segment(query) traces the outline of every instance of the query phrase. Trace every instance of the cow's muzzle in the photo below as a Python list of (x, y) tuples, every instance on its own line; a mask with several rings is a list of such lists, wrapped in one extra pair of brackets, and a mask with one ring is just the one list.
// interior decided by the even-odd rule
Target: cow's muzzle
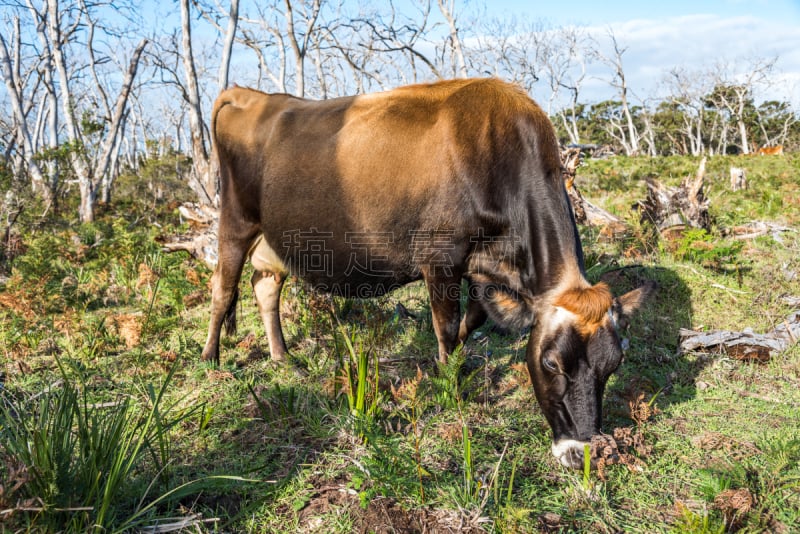
[(564, 466), (575, 469), (583, 469), (584, 463), (584, 449), (585, 445), (589, 445), (589, 442), (570, 439), (561, 439), (553, 442), (551, 450), (553, 454), (560, 462)]

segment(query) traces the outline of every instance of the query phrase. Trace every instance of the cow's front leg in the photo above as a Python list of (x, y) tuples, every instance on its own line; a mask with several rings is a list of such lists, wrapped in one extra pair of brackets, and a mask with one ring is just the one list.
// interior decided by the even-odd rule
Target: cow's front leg
[(485, 322), (487, 318), (487, 312), (485, 311), (477, 293), (477, 286), (470, 281), (468, 283), (468, 296), (467, 309), (459, 328), (458, 339), (459, 343), (464, 343), (471, 333)]
[(206, 343), (202, 352), (202, 359), (219, 364), (219, 348), (220, 332), (223, 321), (227, 318), (231, 319), (231, 324), (235, 324), (235, 309), (238, 292), (238, 286), (243, 266), (252, 238), (241, 239), (223, 238), (224, 233), (220, 232), (219, 243), (219, 260), (211, 279), (212, 293), (211, 315)]
[(280, 323), (280, 299), (281, 291), (285, 278), (279, 273), (255, 271), (251, 280), (257, 304), (268, 338), (272, 361), (282, 361), (286, 359), (287, 350)]
[(458, 341), (460, 310), (460, 291), (461, 277), (443, 277), (430, 275), (424, 277), (429, 294), (431, 306), (433, 324), (438, 342), (439, 359), (441, 363), (446, 363), (449, 354), (456, 348)]

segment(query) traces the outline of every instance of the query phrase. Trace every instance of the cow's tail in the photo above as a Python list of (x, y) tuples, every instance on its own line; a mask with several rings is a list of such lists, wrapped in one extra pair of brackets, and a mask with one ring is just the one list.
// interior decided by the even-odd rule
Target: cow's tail
[(217, 128), (218, 114), (224, 107), (233, 103), (232, 98), (228, 92), (222, 92), (214, 103), (211, 116), (211, 148), (210, 163), (211, 167), (210, 171), (216, 178), (216, 191), (205, 191), (209, 201), (212, 205), (217, 204), (218, 200), (217, 195), (222, 189), (221, 182), (225, 179), (224, 174), (220, 161), (220, 145), (217, 133)]
[(226, 335), (230, 336), (235, 334), (237, 329), (237, 320), (236, 313), (239, 296), (239, 289), (235, 288), (231, 302), (225, 313), (223, 321), (225, 329)]

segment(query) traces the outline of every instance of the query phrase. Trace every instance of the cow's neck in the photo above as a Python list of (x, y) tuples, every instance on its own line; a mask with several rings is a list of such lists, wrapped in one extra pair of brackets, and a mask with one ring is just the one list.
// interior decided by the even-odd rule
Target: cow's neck
[(564, 193), (561, 202), (557, 196), (551, 201), (537, 200), (536, 206), (547, 206), (543, 209), (532, 209), (531, 259), (533, 267), (532, 289), (534, 294), (541, 295), (551, 291), (558, 287), (585, 285), (584, 262), (580, 240), (568, 198)]

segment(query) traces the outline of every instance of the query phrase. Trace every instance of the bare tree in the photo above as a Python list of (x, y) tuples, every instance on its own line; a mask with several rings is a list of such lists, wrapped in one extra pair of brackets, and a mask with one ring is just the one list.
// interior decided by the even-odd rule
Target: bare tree
[[(107, 91), (100, 82), (95, 66), (101, 62), (95, 55), (94, 39), (97, 23), (92, 10), (94, 6), (82, 0), (72, 6), (75, 13), (67, 28), (69, 33), (65, 33), (60, 16), (67, 11), (57, 0), (47, 0), (47, 35), (59, 84), (62, 113), (68, 140), (71, 145), (69, 156), (72, 170), (78, 183), (80, 195), (79, 217), (82, 222), (94, 221), (94, 209), (99, 187), (103, 182), (107, 198), (114, 178), (107, 173), (113, 165), (112, 158), (125, 114), (127, 103), (142, 53), (148, 41), (144, 38), (134, 50), (126, 71), (115, 104), (111, 106)], [(96, 156), (90, 164), (88, 141), (82, 130), (82, 121), (78, 120), (79, 111), (76, 107), (77, 99), (72, 90), (72, 71), (81, 68), (73, 62), (67, 65), (65, 47), (69, 41), (64, 37), (72, 32), (68, 27), (76, 28), (83, 24), (87, 26), (87, 50), (89, 62), (88, 66), (96, 85), (96, 89), (105, 114), (101, 123), (104, 134), (97, 148)]]
[(658, 156), (657, 149), (655, 127), (653, 119), (653, 113), (649, 110), (648, 102), (643, 101), (640, 113), (638, 115), (642, 123), (642, 129), (641, 144), (647, 147), (647, 154), (652, 157)]
[(534, 86), (539, 80), (542, 27), (531, 24), (526, 21), (521, 22), (513, 19), (485, 18), (481, 24), (481, 28), (476, 39), (477, 49), (473, 61), (481, 65), (476, 69), (483, 74), (501, 77), (518, 84), (531, 93)]
[(713, 71), (715, 87), (712, 97), (720, 107), (726, 109), (737, 126), (742, 153), (747, 154), (751, 152), (749, 143), (745, 112), (748, 104), (752, 104), (752, 95), (756, 87), (767, 82), (774, 68), (777, 58), (756, 58), (745, 63), (737, 62), (735, 68), (728, 63), (721, 62), (716, 65)]
[(210, 205), (217, 205), (217, 180), (211, 168), (206, 132), (204, 126), (203, 112), (192, 41), (190, 0), (180, 0), (181, 16), (181, 45), (185, 83), (183, 87), (183, 95), (188, 107), (188, 115), (191, 138), (192, 160), (193, 170), (190, 185), (198, 196), (201, 204)]
[(620, 45), (613, 31), (609, 29), (607, 34), (614, 52), (609, 55), (602, 51), (602, 47), (599, 43), (594, 52), (597, 58), (612, 69), (613, 76), (609, 84), (616, 89), (621, 105), (621, 110), (624, 116), (625, 124), (624, 128), (617, 127), (620, 141), (627, 155), (636, 155), (639, 151), (639, 134), (636, 129), (628, 98), (629, 86), (624, 72), (623, 57), (628, 48)]
[(755, 109), (758, 119), (758, 124), (763, 140), (763, 145), (767, 146), (786, 145), (790, 129), (794, 124), (798, 122), (798, 115), (787, 102), (767, 101)]
[[(374, 35), (372, 31), (364, 31), (364, 27), (357, 23), (353, 24), (348, 16), (342, 20), (334, 21), (321, 25), (318, 34), (320, 41), (316, 46), (316, 56), (322, 55), (323, 47), (327, 52), (326, 56), (330, 65), (328, 71), (331, 75), (324, 85), (323, 98), (331, 91), (337, 94), (343, 94), (353, 92), (360, 94), (376, 89), (387, 90), (389, 77), (384, 74), (384, 69), (392, 63), (375, 50)], [(315, 64), (323, 61), (315, 58)], [(392, 66), (391, 71), (397, 70)]]
[(309, 3), (301, 2), (301, 11), (299, 20), (305, 27), (301, 30), (296, 30), (295, 9), (291, 0), (284, 0), (284, 16), (286, 20), (286, 32), (295, 60), (295, 95), (301, 97), (305, 96), (305, 59), (308, 52), (308, 48), (321, 7), (321, 0), (313, 0)]
[[(412, 17), (400, 15), (397, 11), (392, 0), (390, 0), (387, 14), (375, 12), (368, 16), (361, 17), (353, 21), (362, 27), (369, 33), (368, 50), (375, 53), (383, 58), (394, 58), (389, 60), (398, 65), (398, 75), (403, 82), (411, 81), (415, 82), (420, 80), (422, 74), (419, 70), (419, 63), (423, 65), (437, 78), (442, 78), (441, 70), (434, 58), (429, 57), (423, 46), (428, 29), (430, 14), (430, 0), (424, 0), (418, 4), (413, 4), (417, 11)], [(410, 71), (407, 77), (404, 72), (406, 67)]]
[(111, 169), (115, 167), (117, 160), (114, 154), (118, 154), (120, 141), (127, 115), (127, 105), (142, 53), (148, 43), (148, 39), (142, 39), (133, 52), (114, 106), (107, 109), (110, 113), (108, 131), (102, 143), (98, 160), (96, 161), (92, 189), (95, 195), (99, 184), (101, 188), (101, 200), (106, 203), (110, 202), (111, 188), (116, 175)]
[[(41, 11), (36, 9), (31, 0), (28, 0), (28, 7), (32, 20), (36, 22), (36, 31), (41, 47), (40, 55), (42, 59), (42, 79), (46, 93), (47, 109), (47, 123), (46, 127), (48, 140), (47, 147), (51, 153), (55, 152), (59, 144), (58, 135), (58, 102), (57, 93), (53, 76), (54, 67), (52, 63), (52, 54), (46, 33), (45, 14), (44, 7)], [(57, 188), (59, 180), (59, 161), (55, 158), (48, 158), (45, 163), (48, 175), (48, 191), (44, 192), (46, 198), (49, 203)], [(20, 20), (17, 18), (17, 25)], [(17, 35), (20, 33), (18, 28)]]
[(27, 125), (26, 116), (20, 92), (20, 84), (17, 72), (12, 63), (7, 44), (1, 33), (0, 35), (0, 69), (5, 82), (13, 113), (15, 130), (22, 141), (24, 159), (34, 187), (46, 195), (49, 201), (49, 189), (45, 184), (45, 179), (40, 167), (34, 158), (36, 151)]
[[(679, 113), (682, 124), (682, 132), (688, 144), (684, 152), (697, 156), (705, 152), (704, 134), (706, 129), (706, 111), (704, 99), (707, 93), (707, 77), (702, 73), (678, 68), (674, 68), (669, 73), (665, 81), (669, 92), (668, 100)], [(672, 141), (674, 146), (680, 146), (684, 144), (676, 139)]]
[(228, 85), (228, 80), (232, 50), (236, 35), (239, 18), (239, 0), (231, 0), (227, 28), (224, 35), (223, 51), (219, 71), (218, 85), (220, 89), (225, 89)]
[(560, 29), (544, 33), (545, 37), (541, 41), (543, 67), (547, 74), (551, 91), (548, 103), (548, 113), (553, 115), (553, 105), (565, 91), (567, 95), (567, 102), (561, 102), (557, 114), (568, 136), (571, 143), (577, 144), (581, 142), (578, 126), (578, 115), (580, 91), (586, 75), (587, 53), (590, 44), (587, 35), (582, 29), (575, 27), (565, 27)]
[(467, 77), (467, 67), (459, 33), (456, 22), (455, 5), (455, 0), (437, 0), (438, 5), (441, 13), (447, 22), (449, 31), (449, 42), (456, 60), (453, 63), (453, 71), (455, 75), (462, 77)]
[(79, 217), (82, 222), (90, 222), (94, 220), (94, 202), (95, 194), (88, 164), (82, 153), (83, 140), (81, 139), (77, 115), (74, 105), (75, 100), (71, 90), (70, 79), (64, 49), (66, 42), (62, 28), (61, 16), (63, 11), (59, 9), (59, 0), (47, 0), (47, 26), (48, 36), (53, 55), (53, 60), (59, 83), (61, 107), (68, 140), (74, 148), (69, 151), (71, 166), (78, 183), (80, 194)]
[(259, 3), (256, 15), (252, 17), (240, 16), (241, 22), (239, 42), (251, 50), (257, 56), (259, 68), (256, 84), (259, 89), (263, 89), (262, 80), (266, 77), (278, 92), (287, 92), (287, 78), (288, 74), (287, 61), (287, 48), (283, 34), (279, 29), (275, 20), (274, 5), (266, 8)]

